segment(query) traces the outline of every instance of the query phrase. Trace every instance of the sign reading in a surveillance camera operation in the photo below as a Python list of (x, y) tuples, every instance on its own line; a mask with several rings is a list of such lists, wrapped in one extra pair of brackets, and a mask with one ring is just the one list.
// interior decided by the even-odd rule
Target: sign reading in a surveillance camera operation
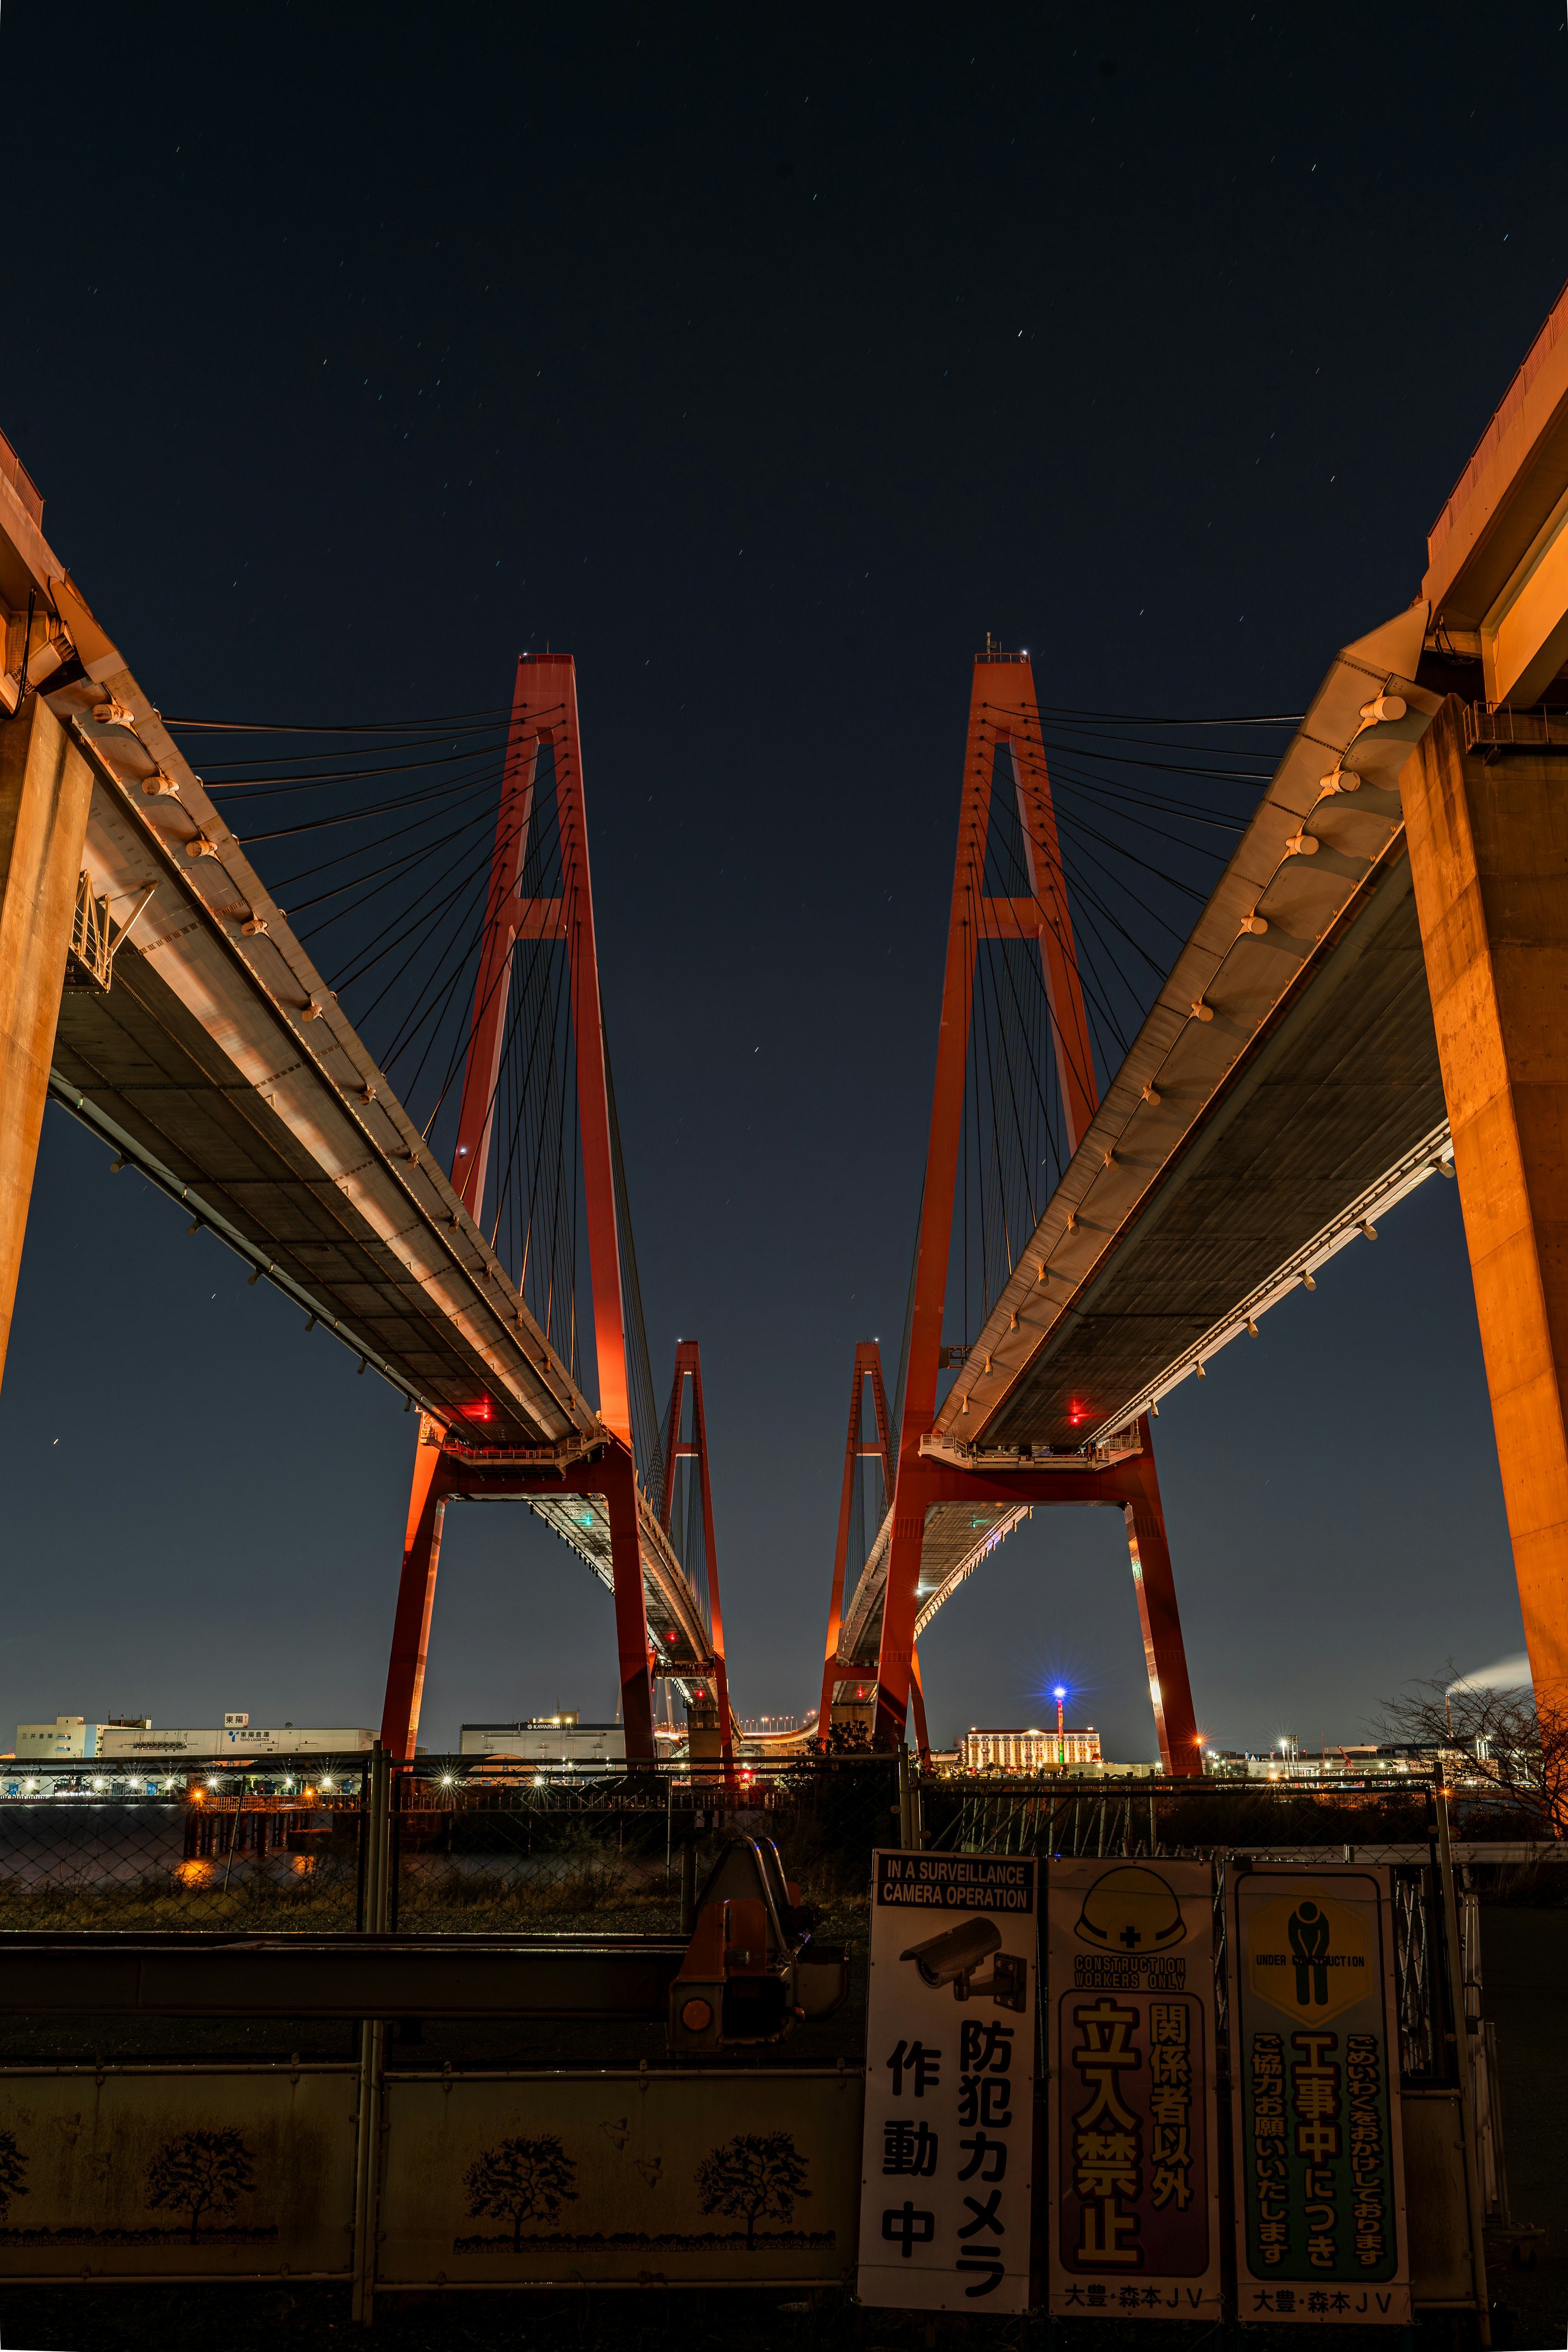
[(1037, 1863), (1016, 1856), (879, 1852), (874, 1860), (858, 2286), (862, 2303), (900, 2308), (1019, 2313), (1028, 2308), (1037, 1973)]
[(1221, 2312), (1219, 2182), (1215, 2149), (1215, 2032), (1212, 1867), (1206, 1863), (1112, 1861), (1053, 1861), (1047, 1871), (1049, 2308), (1052, 2313), (1166, 2320), (1218, 2319)]

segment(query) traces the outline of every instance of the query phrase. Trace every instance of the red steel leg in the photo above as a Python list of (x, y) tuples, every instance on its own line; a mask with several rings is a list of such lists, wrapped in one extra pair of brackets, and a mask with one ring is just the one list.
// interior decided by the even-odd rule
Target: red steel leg
[(605, 1493), (610, 1526), (622, 1715), (627, 1763), (651, 1764), (655, 1758), (652, 1697), (635, 1469), (629, 1447), (612, 1442), (595, 1469)]
[(1203, 1763), (1149, 1421), (1145, 1414), (1139, 1423), (1143, 1453), (1121, 1465), (1121, 1482), (1131, 1485), (1133, 1493), (1123, 1507), (1145, 1653), (1151, 1696), (1162, 1761), (1166, 1771), (1176, 1778), (1201, 1774)]
[(913, 1710), (918, 1753), (923, 1764), (930, 1761), (930, 1745), (923, 1697), (923, 1690), (917, 1648), (911, 1652), (910, 1697)]
[(442, 1429), (426, 1415), (422, 1415), (410, 1499), (402, 1568), (386, 1685), (381, 1737), (383, 1748), (393, 1756), (411, 1759), (415, 1757), (447, 1493), (440, 1478)]

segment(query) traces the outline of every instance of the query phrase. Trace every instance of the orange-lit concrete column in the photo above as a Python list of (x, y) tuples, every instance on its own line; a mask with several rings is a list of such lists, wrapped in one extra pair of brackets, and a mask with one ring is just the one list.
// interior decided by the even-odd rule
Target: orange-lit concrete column
[(1568, 754), (1507, 752), (1489, 765), (1464, 751), (1460, 701), (1450, 697), (1401, 773), (1401, 793), (1523, 1621), (1538, 1698), (1568, 1705), (1568, 1442), (1563, 1398), (1568, 1361)]
[(0, 1377), (4, 1371), (68, 949), (91, 791), (91, 772), (47, 704), (35, 694), (9, 719), (0, 719)]

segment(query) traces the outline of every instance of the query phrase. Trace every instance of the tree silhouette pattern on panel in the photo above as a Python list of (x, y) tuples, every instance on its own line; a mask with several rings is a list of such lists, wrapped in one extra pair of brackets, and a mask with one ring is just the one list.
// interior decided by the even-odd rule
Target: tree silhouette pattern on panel
[(13, 2133), (0, 2129), (0, 2222), (7, 2218), (12, 2199), (28, 2194), (26, 2183), (26, 2158), (18, 2147)]
[(745, 2221), (747, 2250), (754, 2249), (756, 2223), (766, 2217), (790, 2223), (796, 2199), (808, 2199), (812, 2193), (805, 2185), (806, 2166), (787, 2132), (763, 2135), (741, 2134), (714, 2149), (700, 2163), (695, 2177), (701, 2211)]
[(572, 2185), (577, 2168), (554, 2134), (507, 2137), (483, 2152), (463, 2175), (471, 2215), (511, 2220), (513, 2250), (520, 2251), (523, 2223), (529, 2221), (557, 2222), (563, 2201), (575, 2201), (578, 2192)]
[(237, 2129), (191, 2130), (166, 2143), (148, 2167), (148, 2206), (189, 2213), (191, 2244), (198, 2243), (203, 2213), (231, 2210), (240, 2194), (255, 2187), (251, 2158)]

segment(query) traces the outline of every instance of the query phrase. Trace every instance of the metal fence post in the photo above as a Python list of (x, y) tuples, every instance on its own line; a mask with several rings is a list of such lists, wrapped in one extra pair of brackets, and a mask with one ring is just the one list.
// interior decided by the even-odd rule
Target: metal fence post
[[(369, 2325), (372, 2321), (379, 2201), (376, 2192), (380, 2153), (380, 2116), (385, 2021), (365, 2019), (360, 2028), (359, 2096), (356, 2139), (353, 2278), (351, 2316), (353, 2325)], [(384, 1934), (387, 1916), (391, 1777), (388, 1756), (378, 1739), (371, 1751), (368, 1774), (368, 1803), (363, 1811), (362, 1933)]]
[(1432, 1792), (1436, 1822), (1444, 1943), (1452, 2045), (1462, 2122), (1472, 2285), (1478, 2315), (1480, 2345), (1489, 2347), (1490, 2338), (1484, 2246), (1484, 2210), (1480, 2191), (1471, 2055), (1468, 2046), (1468, 2026), (1454, 1878), (1447, 1791), (1437, 1787)]

